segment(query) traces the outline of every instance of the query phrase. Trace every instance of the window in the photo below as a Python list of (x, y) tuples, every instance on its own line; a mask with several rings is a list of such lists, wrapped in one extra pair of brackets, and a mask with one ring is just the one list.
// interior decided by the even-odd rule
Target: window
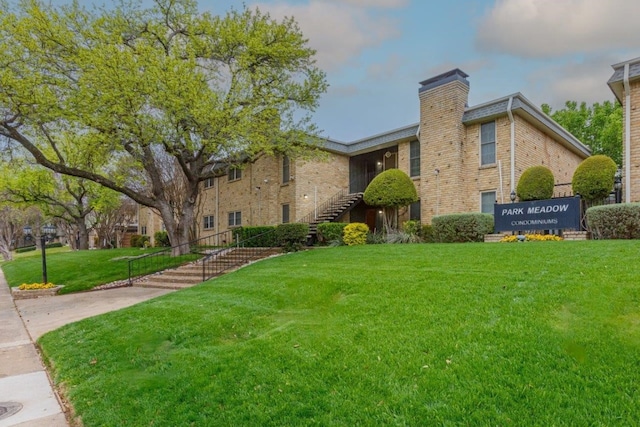
[(203, 221), (204, 222), (203, 226), (205, 230), (209, 230), (214, 228), (214, 216), (212, 215), (208, 215), (210, 216), (204, 216)]
[(214, 178), (211, 177), (204, 180), (204, 184), (203, 185), (205, 189), (213, 187), (214, 183)]
[(233, 181), (241, 179), (242, 175), (242, 170), (238, 168), (233, 168), (233, 167), (229, 169), (228, 174), (228, 179), (229, 181)]
[(231, 227), (237, 226), (241, 226), (242, 221), (241, 220), (241, 211), (237, 211), (233, 212), (229, 212), (228, 219), (228, 226)]
[(282, 183), (285, 184), (289, 182), (290, 180), (290, 160), (288, 156), (284, 155), (283, 157), (282, 166)]
[(496, 143), (495, 126), (495, 122), (489, 122), (481, 125), (481, 147), (480, 152), (481, 162), (481, 166), (495, 164), (496, 162)]
[(419, 200), (409, 205), (409, 219), (411, 220), (420, 221), (421, 219), (421, 205), (420, 200)]
[(283, 204), (282, 207), (282, 223), (289, 223), (290, 221), (290, 205), (288, 204)]
[(416, 177), (420, 175), (420, 142), (416, 140), (410, 143), (410, 177)]
[(147, 233), (147, 226), (141, 226), (141, 235), (146, 235)]
[(496, 201), (496, 191), (491, 191), (487, 192), (481, 192), (481, 212), (483, 213), (494, 214), (494, 205)]

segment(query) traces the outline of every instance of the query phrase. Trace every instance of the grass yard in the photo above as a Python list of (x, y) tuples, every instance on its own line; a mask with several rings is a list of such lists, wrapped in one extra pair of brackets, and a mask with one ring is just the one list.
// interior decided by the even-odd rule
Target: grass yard
[(265, 260), (206, 283), (129, 308), (67, 326), (42, 337), (40, 342), (57, 384), (65, 392), (85, 426), (321, 426), (440, 425), (637, 426), (640, 405), (640, 244), (636, 241), (591, 241), (587, 242), (533, 242), (508, 244), (382, 245), (320, 249)]
[[(87, 290), (99, 285), (128, 278), (128, 262), (130, 258), (160, 250), (156, 248), (144, 249), (136, 248), (127, 248), (98, 250), (70, 251), (66, 248), (46, 249), (47, 265), (47, 278), (52, 283), (66, 286), (60, 290), (60, 294)], [(14, 260), (0, 264), (6, 279), (11, 287), (19, 286), (23, 283), (42, 283), (42, 263), (41, 252), (37, 250), (18, 254)], [(196, 259), (196, 255), (187, 255), (185, 260)]]

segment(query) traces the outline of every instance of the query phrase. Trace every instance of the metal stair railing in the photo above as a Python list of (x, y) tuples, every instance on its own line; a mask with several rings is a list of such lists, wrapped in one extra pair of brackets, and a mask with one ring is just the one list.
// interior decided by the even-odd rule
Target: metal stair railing
[(276, 230), (274, 229), (251, 237), (242, 241), (238, 240), (237, 242), (215, 250), (206, 255), (202, 260), (202, 280), (204, 281), (240, 266), (247, 264), (252, 261), (261, 259), (270, 254), (275, 254), (277, 249), (279, 249), (276, 238)]
[[(130, 259), (128, 263), (128, 282), (131, 286), (133, 281), (146, 275), (170, 268), (174, 268), (189, 262), (192, 262), (205, 257), (233, 243), (232, 231), (228, 230), (216, 234), (200, 238), (190, 242), (168, 248), (162, 249)], [(186, 245), (189, 249), (184, 255), (172, 256), (173, 251), (182, 252)]]
[(349, 200), (349, 196), (353, 194), (359, 195), (362, 193), (350, 193), (347, 189), (343, 189), (337, 193), (332, 196), (327, 200), (320, 205), (312, 212), (299, 219), (297, 222), (311, 224), (317, 223), (319, 218), (328, 213), (326, 212), (334, 211), (336, 208), (341, 207)]

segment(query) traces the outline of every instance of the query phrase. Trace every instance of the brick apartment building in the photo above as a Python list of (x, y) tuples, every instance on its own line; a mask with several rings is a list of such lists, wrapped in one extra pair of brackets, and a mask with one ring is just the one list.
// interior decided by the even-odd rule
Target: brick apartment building
[[(468, 107), (469, 80), (463, 71), (455, 69), (421, 82), (419, 90), (420, 119), (418, 123), (348, 143), (327, 139), (323, 145), (328, 157), (323, 160), (303, 161), (281, 156), (264, 156), (243, 168), (229, 170), (227, 175), (209, 179), (203, 183), (198, 215), (198, 238), (240, 226), (274, 225), (285, 222), (312, 221), (325, 213), (329, 200), (343, 200), (343, 207), (331, 216), (332, 220), (344, 222), (366, 222), (371, 229), (379, 228), (381, 219), (377, 209), (363, 203), (361, 194), (376, 175), (389, 168), (399, 168), (411, 177), (417, 189), (420, 200), (406, 209), (399, 210), (399, 220), (416, 219), (427, 225), (435, 215), (466, 212), (493, 212), (494, 201), (507, 202), (523, 171), (531, 166), (543, 165), (551, 169), (558, 184), (571, 182), (573, 172), (581, 161), (590, 155), (590, 150), (519, 93), (507, 96), (472, 107)], [(143, 210), (140, 214), (140, 233), (151, 235), (162, 227), (158, 216)]]
[(630, 60), (612, 65), (614, 73), (607, 83), (623, 108), (623, 167), (622, 171), (623, 179), (623, 201), (627, 203), (640, 202), (640, 108), (640, 63), (640, 58)]

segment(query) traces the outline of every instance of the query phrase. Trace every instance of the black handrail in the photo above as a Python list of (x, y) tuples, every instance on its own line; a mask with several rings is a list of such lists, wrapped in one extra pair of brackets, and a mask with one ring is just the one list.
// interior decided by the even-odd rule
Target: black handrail
[[(128, 282), (130, 286), (134, 280), (143, 276), (169, 268), (176, 267), (189, 262), (195, 261), (208, 255), (214, 250), (226, 247), (233, 244), (233, 236), (231, 231), (227, 230), (216, 234), (200, 238), (190, 242), (159, 250), (155, 252), (136, 257), (129, 260), (128, 265)], [(188, 249), (184, 255), (173, 256), (173, 253), (182, 252), (186, 245)]]
[[(270, 253), (276, 254), (276, 248), (280, 251), (279, 245), (275, 236), (276, 230), (274, 229), (251, 237), (242, 241), (238, 240), (235, 244), (230, 245), (210, 251), (202, 260), (202, 277), (204, 281), (240, 266), (263, 258)], [(254, 246), (257, 242), (263, 243), (268, 242), (268, 246)]]

